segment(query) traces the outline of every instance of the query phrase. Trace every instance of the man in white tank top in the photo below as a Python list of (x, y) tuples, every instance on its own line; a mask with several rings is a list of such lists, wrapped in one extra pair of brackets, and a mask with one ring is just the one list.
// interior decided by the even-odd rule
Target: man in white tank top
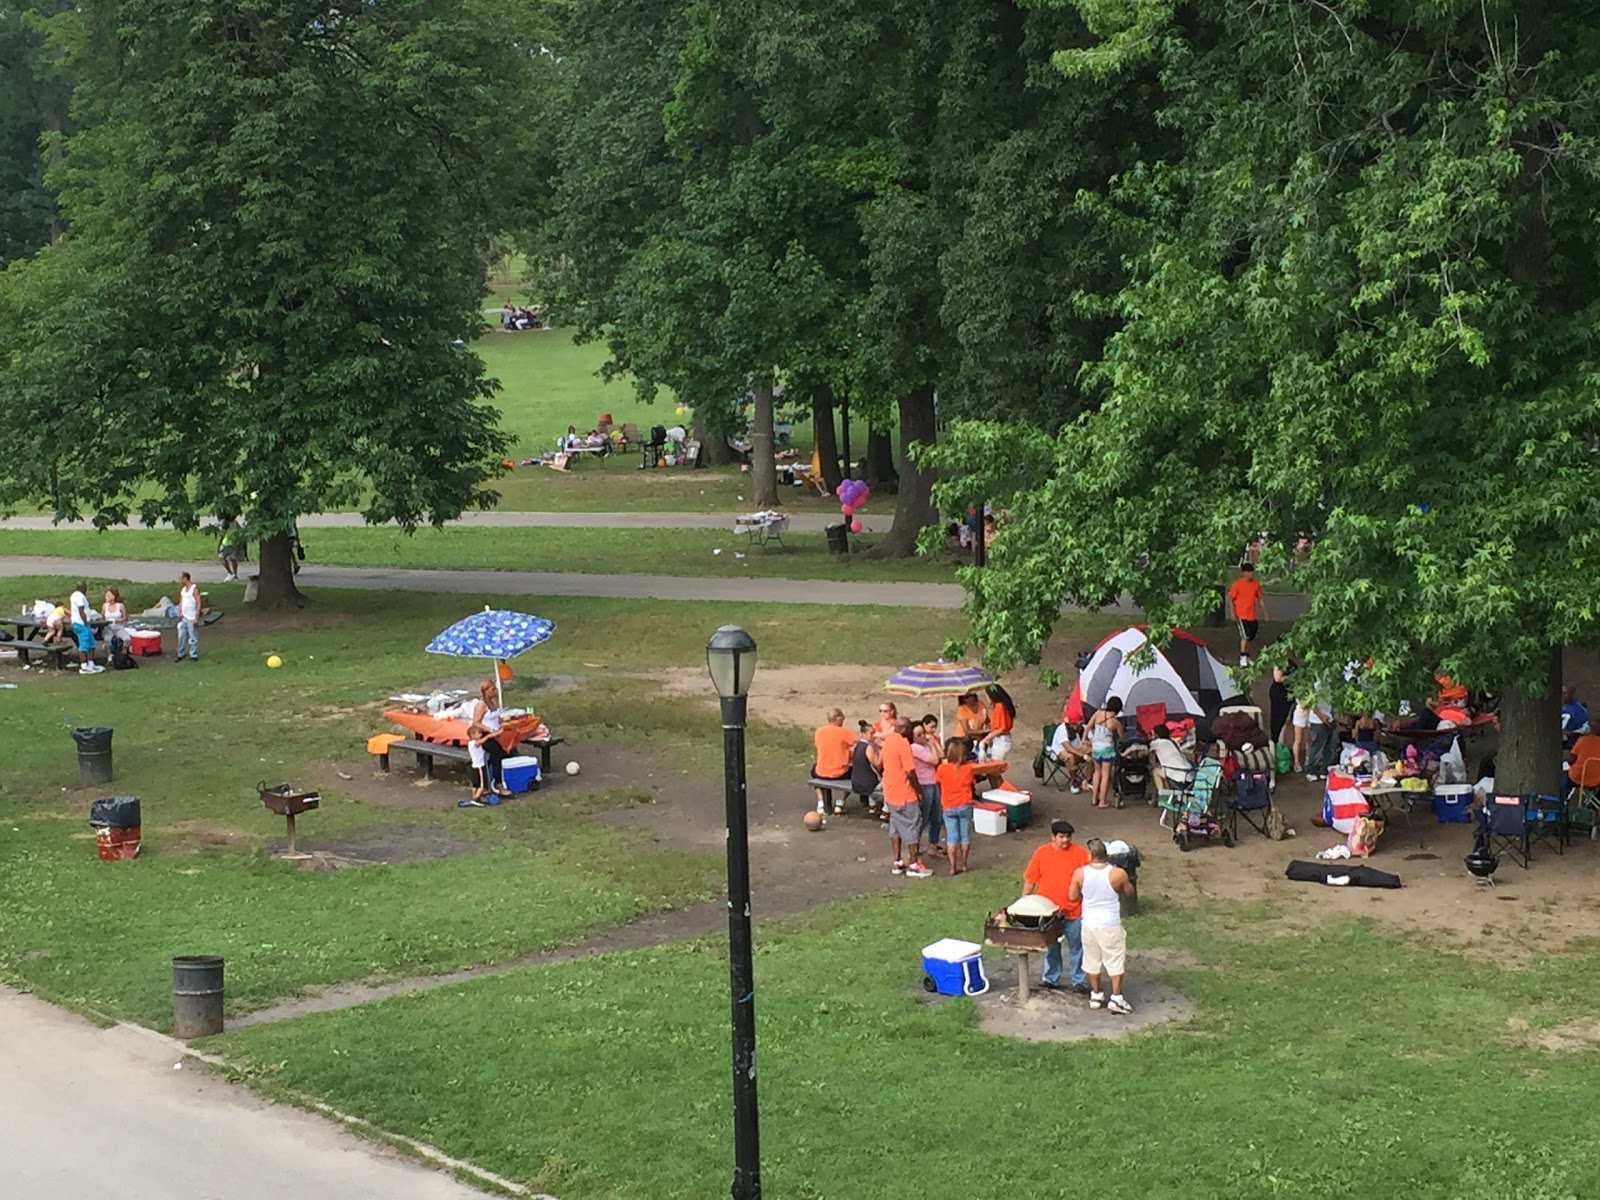
[[(1120, 897), (1133, 889), (1125, 870), (1108, 864), (1106, 846), (1100, 838), (1088, 840), (1085, 847), (1090, 856), (1089, 865), (1077, 869), (1070, 884), (1069, 898), (1082, 904), (1081, 931), (1083, 950), (1083, 968), (1088, 977), (1091, 993), (1088, 1007), (1125, 1015), (1134, 1011), (1122, 995), (1126, 950), (1125, 931), (1121, 923)], [(1101, 987), (1102, 969), (1109, 977), (1110, 989), (1109, 1001)]]

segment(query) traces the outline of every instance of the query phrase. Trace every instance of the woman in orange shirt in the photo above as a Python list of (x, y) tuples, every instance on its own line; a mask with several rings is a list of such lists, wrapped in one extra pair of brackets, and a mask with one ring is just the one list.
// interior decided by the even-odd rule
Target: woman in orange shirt
[(878, 710), (879, 718), (873, 725), (873, 730), (881, 737), (895, 731), (899, 721), (897, 707), (893, 702), (882, 702)]
[(944, 761), (935, 769), (946, 836), (947, 853), (953, 875), (966, 871), (971, 838), (974, 796), (975, 765), (967, 761), (967, 745), (964, 739), (953, 737), (946, 741), (944, 747)]
[(977, 743), (977, 753), (980, 761), (1005, 761), (1011, 751), (1012, 737), (1016, 715), (1014, 701), (1000, 684), (991, 684), (985, 689), (990, 702), (989, 713), (989, 730)]

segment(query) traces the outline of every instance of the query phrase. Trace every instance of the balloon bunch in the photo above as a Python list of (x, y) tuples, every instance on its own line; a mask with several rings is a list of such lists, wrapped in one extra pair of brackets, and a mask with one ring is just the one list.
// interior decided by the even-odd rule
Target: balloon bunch
[(854, 479), (844, 479), (836, 490), (836, 494), (841, 502), (841, 514), (848, 519), (850, 531), (858, 534), (862, 532), (863, 522), (854, 515), (860, 509), (864, 507), (870, 494), (870, 489), (864, 482)]

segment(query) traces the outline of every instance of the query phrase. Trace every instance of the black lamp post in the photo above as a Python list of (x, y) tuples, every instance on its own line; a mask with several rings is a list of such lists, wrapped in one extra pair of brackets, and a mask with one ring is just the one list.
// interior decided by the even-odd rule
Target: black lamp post
[(759, 1159), (756, 1061), (745, 756), (747, 696), (756, 666), (756, 642), (745, 630), (732, 625), (720, 627), (707, 643), (707, 667), (720, 698), (724, 743), (728, 900), (732, 1034), (735, 1169), (731, 1193), (735, 1200), (759, 1200), (761, 1193)]

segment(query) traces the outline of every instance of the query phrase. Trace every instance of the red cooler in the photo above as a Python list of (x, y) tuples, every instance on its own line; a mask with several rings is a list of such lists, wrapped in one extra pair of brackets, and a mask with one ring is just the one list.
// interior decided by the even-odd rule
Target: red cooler
[(161, 652), (161, 631), (129, 631), (129, 653), (136, 657), (144, 657), (159, 656)]

